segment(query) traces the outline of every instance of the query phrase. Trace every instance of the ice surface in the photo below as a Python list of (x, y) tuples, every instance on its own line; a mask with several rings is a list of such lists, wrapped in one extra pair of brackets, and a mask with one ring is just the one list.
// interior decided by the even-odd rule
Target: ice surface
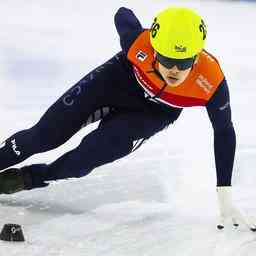
[[(55, 256), (80, 256), (84, 255), (131, 256), (169, 255), (176, 256), (256, 256), (256, 234), (252, 233), (242, 226), (236, 230), (231, 226), (220, 232), (216, 230), (217, 212), (215, 185), (216, 180), (214, 165), (212, 129), (205, 110), (200, 108), (192, 108), (183, 112), (179, 120), (173, 126), (157, 135), (145, 144), (140, 150), (126, 158), (116, 162), (99, 168), (87, 177), (77, 180), (67, 180), (52, 184), (47, 188), (0, 197), (0, 227), (9, 222), (22, 225), (27, 242), (23, 244), (12, 244), (0, 241), (0, 255)], [(233, 120), (237, 135), (237, 149), (233, 180), (234, 200), (246, 215), (256, 216), (255, 197), (255, 187), (256, 173), (254, 169), (256, 149), (254, 105), (256, 97), (255, 80), (256, 38), (255, 33), (255, 21), (256, 5), (252, 3), (240, 3), (236, 1), (160, 1), (146, 0), (134, 1), (130, 0), (122, 1), (47, 0), (41, 1), (10, 0), (1, 2), (0, 59), (0, 107), (1, 125), (0, 132), (2, 140), (19, 130), (32, 126), (49, 106), (68, 88), (97, 65), (114, 55), (120, 48), (113, 21), (113, 15), (121, 5), (132, 8), (144, 26), (150, 26), (154, 14), (171, 3), (178, 3), (195, 8), (203, 15), (208, 25), (208, 40), (207, 49), (219, 58), (230, 87)], [(67, 143), (56, 150), (31, 157), (21, 165), (39, 162), (50, 162), (64, 152), (76, 146), (84, 135), (94, 127), (89, 127), (82, 130)]]

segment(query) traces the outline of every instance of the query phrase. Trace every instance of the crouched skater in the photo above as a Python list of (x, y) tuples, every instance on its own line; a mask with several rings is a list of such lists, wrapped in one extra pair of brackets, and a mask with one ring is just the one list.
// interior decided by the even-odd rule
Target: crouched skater
[[(226, 219), (232, 219), (235, 226), (242, 222), (248, 226), (251, 230), (256, 231), (256, 225), (241, 215), (240, 211), (233, 205), (231, 195), (231, 183), (236, 144), (236, 137), (231, 118), (231, 110), (228, 86), (223, 72), (216, 58), (204, 49), (207, 33), (207, 27), (201, 16), (193, 10), (187, 8), (171, 6), (160, 12), (154, 19), (151, 29), (144, 29), (132, 10), (123, 7), (118, 10), (114, 18), (117, 31), (120, 37), (121, 51), (81, 79), (53, 104), (33, 127), (20, 131), (6, 139), (0, 147), (0, 184), (0, 194), (10, 194), (24, 190), (29, 190), (49, 186), (49, 181), (86, 176), (97, 167), (124, 157), (139, 148), (143, 142), (170, 125), (180, 116), (182, 109), (197, 106), (205, 107), (214, 131), (214, 148), (217, 182), (217, 194), (220, 207), (220, 219), (218, 228), (223, 228)], [(11, 167), (33, 155), (54, 149), (63, 144), (83, 127), (100, 120), (98, 127), (84, 137), (78, 147), (64, 154), (50, 164), (35, 164), (18, 168)]]

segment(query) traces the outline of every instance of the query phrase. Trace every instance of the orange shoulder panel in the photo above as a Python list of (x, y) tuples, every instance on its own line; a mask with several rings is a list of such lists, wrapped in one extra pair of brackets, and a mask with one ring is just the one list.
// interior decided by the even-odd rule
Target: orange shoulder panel
[(172, 88), (167, 86), (166, 91), (173, 94), (202, 99), (208, 101), (215, 92), (224, 78), (223, 72), (222, 71), (217, 60), (211, 55), (204, 50), (199, 54), (198, 62), (194, 65), (193, 69), (185, 81), (177, 87)]
[[(140, 34), (131, 47), (128, 52), (128, 58), (133, 64), (137, 66), (137, 65), (141, 66), (142, 64), (145, 68), (145, 66), (150, 66), (151, 64), (151, 70), (152, 68), (152, 63), (154, 60), (154, 51), (152, 47), (149, 42), (150, 42), (150, 35), (149, 30), (146, 30)], [(139, 52), (140, 53), (147, 55), (142, 59), (143, 57), (142, 56), (140, 60)]]
[[(194, 65), (192, 70), (187, 78), (183, 83), (176, 87), (172, 87), (168, 86), (164, 88), (164, 92), (168, 98), (168, 94), (173, 95), (184, 97), (199, 99), (207, 102), (215, 92), (224, 78), (224, 75), (217, 60), (210, 54), (207, 51), (203, 50), (199, 55), (198, 61)], [(163, 87), (165, 83), (154, 71), (153, 62), (154, 64), (154, 51), (150, 43), (150, 34), (149, 30), (145, 30), (145, 31), (141, 33), (130, 48), (127, 56), (130, 62), (140, 71), (140, 75), (143, 76), (142, 82), (147, 85), (147, 88), (154, 92), (159, 90)]]

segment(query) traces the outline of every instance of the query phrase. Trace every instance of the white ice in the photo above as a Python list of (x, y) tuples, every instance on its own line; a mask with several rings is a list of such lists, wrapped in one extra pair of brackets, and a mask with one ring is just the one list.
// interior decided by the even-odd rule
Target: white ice
[[(216, 199), (216, 179), (213, 149), (213, 132), (205, 108), (193, 108), (184, 111), (176, 123), (151, 139), (139, 151), (115, 163), (100, 167), (85, 178), (69, 180), (53, 183), (49, 187), (28, 192), (21, 192), (11, 196), (0, 196), (0, 228), (6, 223), (16, 223), (22, 225), (27, 242), (19, 244), (0, 242), (0, 256), (43, 256), (80, 256), (84, 255), (131, 256), (169, 255), (176, 256), (256, 256), (256, 235), (243, 226), (235, 229), (230, 225), (222, 231), (216, 230), (218, 211)], [(113, 15), (120, 6), (125, 6), (134, 10), (144, 26), (149, 27), (155, 13), (170, 4), (177, 3), (197, 9), (204, 17), (208, 25), (208, 37), (207, 50), (219, 58), (229, 84), (233, 114), (233, 121), (237, 135), (237, 148), (233, 179), (233, 195), (235, 204), (248, 216), (256, 216), (255, 189), (256, 173), (254, 167), (256, 152), (255, 119), (256, 83), (255, 74), (256, 52), (255, 20), (256, 4), (236, 1), (188, 1), (118, 0), (100, 1), (72, 0), (2, 1), (0, 5), (0, 118), (0, 140), (3, 140), (15, 132), (32, 126), (55, 100), (73, 84), (92, 69), (112, 56), (120, 49), (118, 37), (113, 22)], [(51, 162), (63, 153), (75, 147), (80, 141), (94, 126), (84, 129), (73, 137), (68, 143), (53, 151), (31, 157), (20, 165), (42, 162)]]

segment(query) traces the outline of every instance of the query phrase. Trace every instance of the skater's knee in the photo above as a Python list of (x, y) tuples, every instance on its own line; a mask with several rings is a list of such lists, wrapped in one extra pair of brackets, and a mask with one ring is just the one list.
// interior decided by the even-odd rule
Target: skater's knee
[(32, 148), (35, 153), (39, 153), (47, 151), (54, 149), (63, 144), (63, 140), (64, 140), (61, 135), (63, 133), (56, 131), (58, 130), (50, 129), (42, 125), (42, 124), (39, 123), (34, 126), (28, 130), (29, 135), (31, 136), (26, 136), (27, 138), (25, 143), (30, 147)]

